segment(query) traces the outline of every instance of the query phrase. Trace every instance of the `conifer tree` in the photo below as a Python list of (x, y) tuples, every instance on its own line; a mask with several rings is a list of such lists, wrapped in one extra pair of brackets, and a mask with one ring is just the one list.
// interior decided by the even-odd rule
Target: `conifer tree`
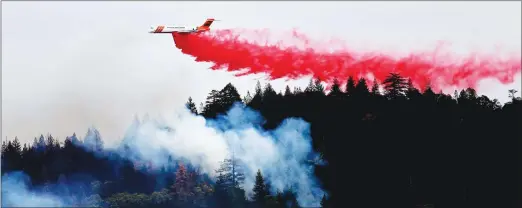
[(375, 95), (380, 95), (380, 93), (379, 84), (377, 80), (374, 80), (371, 90), (371, 95), (377, 96)]
[(287, 85), (285, 89), (285, 91), (284, 96), (288, 96), (292, 95), (292, 91), (291, 91), (289, 86)]
[(355, 81), (353, 76), (349, 76), (349, 77), (346, 84), (345, 91), (346, 94), (351, 95), (354, 93), (355, 89)]
[(402, 96), (403, 96), (407, 89), (407, 84), (405, 79), (398, 74), (396, 73), (390, 73), (383, 82), (384, 87), (386, 91), (388, 97), (392, 98), (396, 98)]
[(266, 188), (267, 188), (263, 177), (260, 170), (258, 170), (256, 176), (255, 184), (253, 190), (254, 195), (253, 197), (253, 201), (258, 205), (263, 206), (265, 203), (265, 199), (269, 194)]
[(196, 106), (191, 97), (189, 97), (187, 103), (185, 104), (186, 108), (187, 108), (191, 111), (190, 112), (197, 115), (198, 113), (197, 108), (196, 110)]
[(331, 96), (338, 96), (342, 95), (342, 90), (341, 92), (339, 81), (336, 79), (334, 79), (333, 84), (331, 90), (328, 95)]

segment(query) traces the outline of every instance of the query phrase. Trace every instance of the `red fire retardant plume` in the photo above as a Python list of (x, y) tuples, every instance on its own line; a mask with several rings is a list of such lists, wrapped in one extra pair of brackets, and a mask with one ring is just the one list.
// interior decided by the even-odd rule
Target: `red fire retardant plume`
[[(516, 74), (521, 71), (521, 64), (520, 55), (514, 58), (502, 60), (494, 57), (479, 58), (474, 56), (458, 60), (447, 56), (441, 57), (434, 54), (419, 53), (400, 58), (395, 58), (391, 56), (375, 53), (359, 53), (342, 50), (335, 52), (320, 52), (315, 48), (283, 47), (277, 44), (264, 44), (240, 38), (240, 34), (231, 30), (220, 30), (207, 33), (191, 34), (172, 34), (177, 48), (181, 49), (182, 53), (196, 57), (196, 62), (209, 62), (214, 65), (210, 68), (214, 70), (225, 69), (229, 71), (238, 71), (237, 76), (260, 73), (266, 73), (270, 79), (284, 78), (295, 79), (311, 75), (329, 84), (336, 78), (342, 83), (346, 82), (348, 76), (352, 76), (356, 79), (367, 74), (372, 74), (377, 81), (381, 82), (392, 72), (411, 79), (414, 85), (421, 90), (428, 84), (436, 91), (450, 87), (464, 88), (469, 87), (475, 88), (478, 82), (485, 78), (493, 78), (505, 84), (512, 83)], [(307, 37), (294, 33), (294, 38), (308, 43)]]

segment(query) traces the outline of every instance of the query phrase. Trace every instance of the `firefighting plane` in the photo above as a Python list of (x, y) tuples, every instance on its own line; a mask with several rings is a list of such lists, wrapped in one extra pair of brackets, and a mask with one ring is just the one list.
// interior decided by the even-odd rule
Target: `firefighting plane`
[(191, 27), (183, 26), (165, 25), (151, 26), (149, 30), (149, 33), (178, 33), (183, 34), (198, 33), (203, 32), (211, 30), (210, 29), (211, 24), (215, 21), (220, 21), (213, 18), (208, 18), (201, 26), (197, 26)]

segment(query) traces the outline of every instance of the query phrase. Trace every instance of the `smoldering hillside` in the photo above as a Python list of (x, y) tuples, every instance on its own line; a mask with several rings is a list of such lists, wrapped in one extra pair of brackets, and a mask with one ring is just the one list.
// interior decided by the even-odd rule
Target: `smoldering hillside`
[(194, 101), (189, 99), (187, 109), (159, 117), (137, 117), (125, 133), (125, 137), (117, 148), (104, 148), (103, 136), (92, 127), (82, 139), (74, 135), (62, 142), (49, 135), (35, 138), (33, 144), (21, 144), (17, 139), (4, 142), (2, 148), (2, 206), (31, 206), (35, 204), (52, 206), (215, 207), (227, 207), (336, 206), (361, 207), (389, 206), (414, 207), (419, 205), (493, 207), (516, 207), (516, 174), (517, 133), (513, 131), (520, 124), (521, 100), (515, 89), (507, 92), (512, 101), (502, 104), (485, 96), (478, 96), (472, 88), (457, 91), (452, 95), (436, 93), (428, 87), (425, 91), (419, 91), (400, 75), (390, 74), (384, 82), (368, 87), (365, 78), (349, 78), (344, 86), (335, 83), (327, 94), (319, 80), (311, 81), (306, 89), (288, 88), (282, 93), (277, 93), (269, 84), (256, 86), (255, 92), (241, 96), (232, 84), (209, 93), (204, 104), (198, 109)]

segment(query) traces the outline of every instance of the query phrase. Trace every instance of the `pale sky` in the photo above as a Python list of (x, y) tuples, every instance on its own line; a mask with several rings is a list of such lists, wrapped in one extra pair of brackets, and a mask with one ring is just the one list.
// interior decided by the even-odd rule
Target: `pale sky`
[[(257, 76), (243, 77), (238, 78), (226, 72), (210, 70), (208, 63), (195, 63), (193, 58), (183, 54), (175, 47), (171, 35), (147, 34), (148, 26), (162, 24), (199, 25), (209, 16), (223, 21), (213, 23), (212, 28), (223, 29), (231, 28), (268, 29), (275, 31), (283, 31), (295, 28), (317, 40), (336, 38), (344, 41), (356, 48), (408, 51), (428, 48), (440, 40), (451, 41), (457, 53), (467, 53), (478, 50), (487, 51), (499, 46), (507, 52), (521, 53), (521, 2), (300, 2), (97, 2), (2, 2), (2, 139), (17, 137), (24, 142), (31, 141), (37, 135), (50, 133), (61, 140), (75, 132), (80, 136), (84, 135), (88, 127), (93, 125), (99, 129), (106, 142), (113, 143), (119, 140), (136, 115), (141, 116), (145, 114), (167, 116), (163, 112), (179, 108), (191, 95), (199, 106), (211, 89), (220, 89), (230, 81), (237, 87), (242, 95), (254, 89)], [(505, 86), (493, 81), (486, 81), (477, 92), (507, 102), (507, 90), (513, 88), (520, 90), (521, 81), (519, 74), (515, 83)], [(286, 84), (306, 86), (308, 79), (289, 82), (278, 80), (270, 82), (280, 91)]]

